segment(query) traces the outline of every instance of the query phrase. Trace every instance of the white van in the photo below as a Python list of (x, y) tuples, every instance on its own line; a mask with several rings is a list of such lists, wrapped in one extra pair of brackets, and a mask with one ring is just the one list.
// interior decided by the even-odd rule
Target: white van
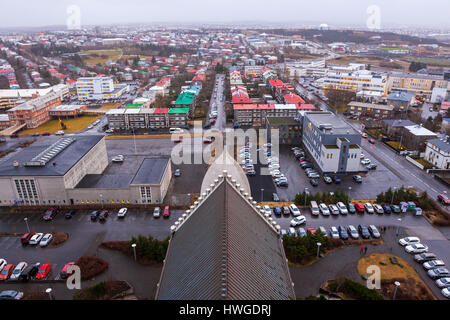
[(311, 201), (310, 204), (311, 214), (314, 216), (319, 216), (320, 210), (319, 211), (319, 207), (316, 202), (317, 201)]
[(170, 128), (169, 131), (169, 133), (181, 133), (184, 131), (180, 128)]

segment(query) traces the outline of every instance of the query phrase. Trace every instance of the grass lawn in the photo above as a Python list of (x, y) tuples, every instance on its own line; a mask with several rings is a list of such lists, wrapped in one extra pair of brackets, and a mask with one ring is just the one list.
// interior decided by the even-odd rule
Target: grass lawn
[(441, 66), (446, 67), (450, 67), (450, 62), (448, 59), (430, 58), (425, 58), (427, 57), (422, 58), (410, 57), (406, 57), (405, 59), (411, 62), (413, 61), (420, 62), (424, 63), (428, 65)]
[(116, 103), (108, 103), (102, 104), (102, 106), (100, 108), (96, 109), (89, 109), (92, 110), (106, 110), (115, 109), (119, 104), (120, 106), (120, 102)]
[[(421, 299), (435, 299), (434, 295), (411, 265), (403, 259), (390, 254), (380, 253), (374, 253), (363, 256), (358, 262), (357, 268), (360, 275), (363, 275), (367, 273), (367, 268), (372, 265), (379, 266), (380, 270), (382, 293), (391, 298), (390, 291), (394, 286), (393, 282), (398, 280), (401, 284), (398, 290), (398, 298), (402, 297), (406, 298), (408, 297), (414, 300)], [(398, 260), (398, 264), (392, 264), (389, 259), (390, 257), (394, 257)], [(386, 265), (379, 264), (384, 261)]]
[(392, 147), (397, 150), (406, 150), (406, 147), (402, 145), (400, 145), (400, 143), (396, 141), (387, 141), (389, 142), (385, 142)]
[[(83, 61), (86, 64), (103, 64), (107, 61), (109, 60), (116, 61), (122, 53), (122, 49), (112, 49), (110, 50), (93, 50), (83, 51), (79, 52), (82, 54), (93, 55), (98, 55), (98, 57), (85, 58)], [(106, 58), (102, 58), (101, 56), (107, 56)]]
[[(101, 117), (101, 115), (95, 116), (91, 116), (86, 115), (76, 118), (66, 119), (62, 119), (67, 128), (63, 132), (76, 132), (82, 130), (97, 119)], [(45, 132), (55, 133), (56, 131), (61, 130), (58, 119), (54, 119), (56, 120), (51, 120), (42, 125), (37, 128), (31, 129), (27, 129), (20, 132), (19, 135), (29, 135), (35, 133), (41, 134)]]

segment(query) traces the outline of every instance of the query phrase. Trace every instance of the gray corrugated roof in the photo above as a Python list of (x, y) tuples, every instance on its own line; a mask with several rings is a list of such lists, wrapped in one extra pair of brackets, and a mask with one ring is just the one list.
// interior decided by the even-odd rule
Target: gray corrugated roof
[[(75, 141), (46, 163), (45, 166), (39, 167), (25, 167), (24, 162), (30, 161), (55, 142), (62, 137), (48, 137), (41, 144), (36, 143), (22, 150), (0, 163), (0, 176), (62, 176), (68, 171), (104, 137), (102, 136), (78, 136), (72, 136), (75, 140)], [(16, 160), (19, 162), (19, 167), (13, 167), (13, 161)]]
[(446, 152), (450, 152), (450, 140), (449, 138), (441, 140), (436, 138), (437, 139), (432, 139), (427, 141), (427, 143), (429, 143), (437, 147), (443, 151)]
[(166, 168), (169, 163), (170, 159), (169, 157), (157, 157), (153, 158), (145, 158), (142, 163), (130, 184), (138, 185), (143, 184), (160, 184), (161, 180), (162, 180), (163, 174)]
[(226, 178), (220, 182), (215, 188), (187, 218), (171, 237), (162, 273), (156, 298), (163, 300), (217, 300), (221, 299), (234, 300), (273, 300), (296, 299), (281, 239), (278, 233), (232, 185)]

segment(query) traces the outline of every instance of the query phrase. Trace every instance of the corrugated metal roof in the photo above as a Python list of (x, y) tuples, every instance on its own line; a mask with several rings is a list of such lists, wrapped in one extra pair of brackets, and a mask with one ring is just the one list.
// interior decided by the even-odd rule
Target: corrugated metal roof
[(223, 178), (182, 223), (172, 235), (164, 264), (156, 298), (163, 300), (217, 300), (221, 299), (232, 300), (273, 300), (296, 299), (281, 239), (278, 232), (233, 185), (229, 178)]

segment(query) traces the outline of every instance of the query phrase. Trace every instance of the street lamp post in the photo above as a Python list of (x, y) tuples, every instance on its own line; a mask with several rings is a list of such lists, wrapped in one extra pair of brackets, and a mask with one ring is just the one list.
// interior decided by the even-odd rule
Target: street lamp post
[(399, 234), (399, 230), (400, 224), (402, 220), (401, 218), (396, 219), (400, 222), (399, 223), (397, 226), (396, 231), (396, 236), (397, 238)]
[(321, 243), (319, 242), (317, 242), (317, 258), (319, 258), (320, 253), (320, 249)]
[(29, 234), (30, 230), (28, 223), (28, 218), (26, 217), (25, 216), (24, 221), (25, 221), (28, 232)]
[(136, 250), (136, 244), (134, 243), (130, 246), (132, 246), (134, 254), (134, 260), (137, 261)]
[(394, 283), (395, 287), (394, 289), (393, 300), (395, 300), (397, 292), (398, 287), (400, 286), (400, 282), (396, 281)]
[(305, 187), (305, 198), (304, 205), (306, 208), (306, 203), (307, 195), (309, 194), (308, 190), (309, 189)]
[(263, 194), (264, 190), (262, 187), (261, 192), (261, 202), (263, 202)]
[(393, 203), (395, 192), (395, 190), (398, 188), (394, 187), (393, 188), (393, 192), (391, 202), (390, 204), (392, 205)]
[(47, 287), (46, 292), (49, 296), (50, 300), (54, 300), (53, 296), (52, 295), (52, 288), (48, 288)]

